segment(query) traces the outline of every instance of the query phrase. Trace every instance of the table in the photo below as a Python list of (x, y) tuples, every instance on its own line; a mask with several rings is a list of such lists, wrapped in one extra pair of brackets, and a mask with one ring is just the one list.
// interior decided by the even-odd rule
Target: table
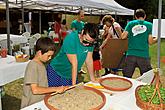
[[(13, 43), (13, 45), (16, 45), (21, 43), (24, 44), (28, 42), (28, 39), (24, 36), (20, 35), (16, 35), (10, 34), (10, 39)], [(0, 34), (0, 40), (7, 39), (7, 34)]]
[[(28, 63), (29, 62), (17, 62), (15, 61), (15, 57), (13, 56), (8, 55), (6, 58), (1, 58), (0, 56), (0, 92), (2, 88), (5, 84), (6, 84), (18, 79), (23, 77), (24, 76), (24, 72), (26, 67)], [(1, 94), (0, 97), (0, 110), (2, 110), (1, 99)]]
[[(115, 94), (111, 96), (109, 94), (105, 93), (104, 93), (106, 97), (106, 103), (102, 109), (100, 110), (141, 110), (138, 106), (137, 108), (135, 94), (135, 90), (138, 85), (144, 85), (145, 83), (138, 81), (134, 80), (136, 79), (132, 79), (126, 78), (128, 79), (132, 82), (133, 86), (129, 89), (125, 91), (119, 92), (117, 92), (111, 91)], [(34, 110), (34, 108), (41, 108), (43, 110), (49, 110), (46, 106), (44, 102), (45, 101), (42, 101), (38, 102), (22, 109), (20, 110)], [(103, 77), (122, 77), (120, 76), (110, 74), (105, 76)], [(98, 85), (100, 84), (97, 83), (92, 83)], [(91, 83), (93, 82), (88, 82)]]

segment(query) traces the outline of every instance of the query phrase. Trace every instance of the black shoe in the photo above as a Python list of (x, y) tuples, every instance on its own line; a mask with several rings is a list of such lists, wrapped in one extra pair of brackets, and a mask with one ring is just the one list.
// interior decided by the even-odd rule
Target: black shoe
[(106, 72), (102, 75), (100, 76), (104, 76), (109, 74), (111, 72), (107, 71), (109, 72)]

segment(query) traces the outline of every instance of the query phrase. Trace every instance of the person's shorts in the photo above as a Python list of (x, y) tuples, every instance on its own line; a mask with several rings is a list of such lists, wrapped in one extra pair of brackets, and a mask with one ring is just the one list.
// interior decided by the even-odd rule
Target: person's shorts
[(102, 67), (101, 64), (100, 60), (97, 60), (93, 61), (93, 64), (94, 70), (101, 70)]
[(140, 73), (141, 75), (146, 72), (152, 69), (150, 62), (150, 58), (145, 58), (136, 56), (132, 56), (130, 55), (126, 57), (126, 61), (125, 68), (124, 66), (122, 73), (123, 71), (123, 76), (131, 78), (134, 72), (136, 67), (138, 67), (140, 71)]

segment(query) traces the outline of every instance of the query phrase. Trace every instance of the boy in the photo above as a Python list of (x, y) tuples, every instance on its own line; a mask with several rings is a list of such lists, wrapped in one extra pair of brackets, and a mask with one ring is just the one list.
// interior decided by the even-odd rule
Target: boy
[(62, 87), (48, 87), (47, 75), (44, 63), (51, 59), (51, 58), (54, 53), (55, 49), (55, 45), (51, 39), (47, 37), (45, 38), (41, 38), (37, 40), (36, 45), (36, 54), (34, 58), (30, 61), (26, 68), (24, 79), (23, 93), (21, 105), (21, 108), (28, 106), (32, 104), (40, 101), (43, 100), (44, 97), (46, 93), (58, 92), (60, 93), (66, 90), (69, 87), (60, 86)]

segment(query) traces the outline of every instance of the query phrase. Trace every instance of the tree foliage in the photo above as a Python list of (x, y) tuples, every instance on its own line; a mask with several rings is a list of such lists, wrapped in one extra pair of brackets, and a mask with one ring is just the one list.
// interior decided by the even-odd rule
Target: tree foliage
[[(140, 8), (144, 9), (147, 15), (147, 19), (150, 20), (154, 19), (152, 18), (157, 18), (158, 16), (158, 4), (159, 0), (114, 0), (117, 2), (121, 5), (128, 8), (136, 10), (136, 9)], [(163, 12), (165, 12), (165, 4), (165, 0), (161, 0), (164, 2), (162, 2), (162, 18), (165, 18), (165, 13), (164, 14)]]

